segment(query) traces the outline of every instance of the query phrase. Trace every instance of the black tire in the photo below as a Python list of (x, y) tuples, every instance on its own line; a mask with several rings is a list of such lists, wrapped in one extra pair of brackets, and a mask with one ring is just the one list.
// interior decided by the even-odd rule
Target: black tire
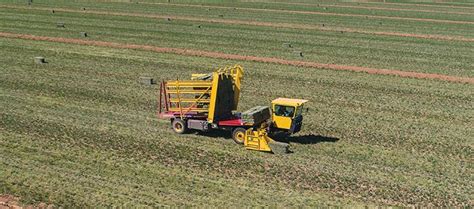
[(232, 139), (233, 139), (235, 143), (240, 144), (244, 144), (244, 138), (246, 130), (246, 129), (239, 127), (234, 129), (233, 128), (232, 135)]
[(187, 132), (188, 128), (186, 122), (180, 119), (174, 119), (172, 122), (172, 128), (175, 133), (179, 134), (183, 134)]

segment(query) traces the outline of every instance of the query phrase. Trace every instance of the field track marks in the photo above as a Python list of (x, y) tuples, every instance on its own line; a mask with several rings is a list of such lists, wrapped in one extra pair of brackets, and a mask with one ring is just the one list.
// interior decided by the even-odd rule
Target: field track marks
[(127, 44), (112, 42), (97, 41), (67, 38), (40, 36), (25, 34), (20, 34), (4, 32), (0, 32), (0, 37), (42, 41), (77, 44), (81, 45), (96, 46), (127, 49), (135, 49), (158, 52), (161, 53), (168, 53), (189, 56), (193, 56), (224, 59), (260, 62), (311, 68), (326, 69), (357, 72), (362, 72), (372, 74), (391, 75), (410, 78), (429, 79), (433, 79), (454, 82), (458, 82), (474, 84), (474, 78), (464, 77), (459, 77), (446, 75), (425, 73), (401, 71), (397, 70), (382, 69), (332, 64), (326, 64), (314, 62), (293, 60), (288, 60), (277, 58), (261, 57), (230, 54), (189, 49), (173, 48), (169, 48), (146, 45), (131, 44)]
[[(366, 5), (370, 4), (375, 5), (396, 5), (401, 6), (420, 7), (431, 7), (431, 8), (435, 7), (442, 8), (461, 9), (474, 9), (474, 7), (459, 6), (449, 5), (435, 5), (423, 4), (403, 3), (391, 3), (385, 2), (387, 3), (375, 2), (357, 2), (361, 5), (365, 4)], [(292, 5), (300, 5), (313, 6), (315, 7), (319, 4), (304, 3), (298, 2), (280, 2), (276, 1), (278, 2), (263, 2), (266, 3), (287, 4)], [(320, 4), (318, 5), (322, 6), (322, 4)]]
[(450, 8), (467, 9), (474, 9), (474, 7), (459, 6), (447, 5), (438, 5), (422, 4), (404, 3), (391, 3), (393, 2), (388, 3), (370, 2), (365, 2), (362, 4), (379, 4), (394, 5), (405, 6), (409, 6), (414, 7), (412, 6), (421, 7), (431, 7), (446, 8)]
[(288, 10), (272, 9), (250, 8), (241, 8), (222, 6), (204, 6), (200, 5), (180, 4), (155, 3), (154, 3), (141, 3), (144, 4), (157, 4), (164, 5), (187, 6), (191, 7), (212, 8), (217, 8), (234, 9), (252, 11), (260, 12), (264, 11), (269, 12), (285, 13), (294, 14), (309, 14), (329, 16), (357, 17), (369, 18), (380, 19), (406, 20), (412, 21), (431, 22), (439, 23), (462, 24), (474, 24), (474, 22), (468, 21), (445, 20), (439, 19), (414, 18), (406, 17), (384, 16), (372, 15), (354, 14), (332, 13), (325, 12), (307, 11)]
[[(161, 19), (170, 18), (178, 20), (191, 21), (214, 23), (243, 25), (271, 27), (277, 28), (300, 29), (316, 30), (334, 32), (343, 32), (364, 34), (371, 35), (391, 36), (404, 37), (427, 39), (442, 40), (455, 41), (474, 42), (474, 38), (469, 38), (457, 36), (434, 35), (424, 34), (414, 34), (394, 32), (374, 31), (369, 31), (347, 28), (342, 28), (336, 27), (332, 28), (328, 26), (324, 27), (313, 25), (300, 24), (267, 22), (224, 19), (202, 18), (198, 17), (178, 16), (157, 15), (151, 14), (132, 13), (116, 12), (92, 10), (85, 11), (72, 9), (54, 8), (55, 11), (60, 12), (83, 13), (88, 14), (105, 15), (124, 16), (137, 17)], [(48, 11), (54, 10), (51, 8), (37, 8), (0, 5), (0, 8), (29, 9)]]
[(434, 13), (451, 14), (466, 15), (473, 15), (473, 13), (465, 12), (458, 12), (442, 11), (432, 10), (412, 9), (395, 8), (383, 7), (364, 6), (344, 5), (333, 5), (319, 4), (315, 4), (288, 2), (270, 2), (273, 4), (278, 4), (295, 5), (310, 6), (323, 8), (325, 7), (340, 8), (344, 8), (365, 9), (376, 10), (397, 11), (417, 12)]
[[(467, 15), (474, 15), (473, 13), (463, 12), (454, 12), (442, 11), (430, 10), (408, 9), (397, 8), (377, 7), (358, 6), (344, 5), (323, 5), (321, 4), (318, 6), (314, 4), (301, 3), (279, 2), (272, 2), (272, 4), (280, 4), (297, 5), (312, 6), (324, 8), (325, 7), (345, 8), (364, 9), (376, 10), (399, 11), (417, 12), (436, 13), (450, 14)], [(219, 6), (208, 5), (186, 4), (161, 3), (160, 3), (140, 2), (140, 4), (146, 4), (169, 5), (175, 6), (192, 7), (214, 8), (227, 9), (248, 10), (253, 10), (258, 8), (237, 7)], [(290, 12), (296, 10), (273, 9), (258, 9), (261, 10), (271, 11), (278, 12)], [(333, 13), (326, 13), (329, 14), (335, 14)], [(305, 10), (300, 12), (306, 12)], [(295, 11), (298, 12), (300, 11)], [(310, 12), (312, 11), (307, 11)]]

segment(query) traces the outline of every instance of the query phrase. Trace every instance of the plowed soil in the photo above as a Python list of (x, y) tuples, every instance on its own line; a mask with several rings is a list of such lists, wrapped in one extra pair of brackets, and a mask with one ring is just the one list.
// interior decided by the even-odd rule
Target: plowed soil
[(11, 195), (0, 195), (0, 209), (20, 208), (22, 208), (18, 206), (18, 198), (15, 197)]
[(22, 206), (19, 202), (20, 198), (16, 197), (12, 195), (0, 195), (0, 209), (47, 209), (54, 208), (54, 206), (50, 204), (50, 205), (44, 203), (40, 203), (36, 205), (30, 205)]
[(151, 51), (162, 53), (169, 53), (182, 55), (215, 58), (258, 62), (297, 66), (303, 67), (314, 68), (338, 70), (358, 72), (362, 72), (372, 74), (391, 75), (410, 78), (427, 79), (433, 79), (454, 82), (474, 83), (474, 78), (451, 76), (447, 75), (424, 73), (372, 68), (365, 67), (351, 66), (303, 61), (293, 60), (288, 60), (277, 58), (250, 56), (205, 51), (189, 49), (173, 48), (160, 47), (147, 45), (127, 44), (112, 42), (97, 41), (66, 38), (40, 36), (25, 34), (20, 34), (0, 32), (0, 37), (24, 39), (31, 40), (46, 41), (77, 44), (84, 45), (110, 47), (114, 48), (137, 49)]
[(372, 35), (394, 36), (401, 37), (421, 38), (426, 39), (445, 40), (449, 40), (470, 42), (474, 42), (474, 38), (469, 38), (457, 36), (432, 35), (424, 34), (416, 34), (378, 31), (369, 31), (346, 28), (332, 28), (329, 26), (323, 27), (312, 25), (301, 24), (285, 23), (279, 23), (256, 21), (233, 20), (229, 19), (221, 19), (205, 18), (181, 16), (170, 16), (149, 14), (131, 13), (120, 12), (98, 11), (88, 10), (84, 11), (69, 9), (45, 8), (33, 8), (1, 5), (0, 7), (6, 8), (27, 9), (31, 9), (47, 11), (54, 10), (57, 12), (64, 12), (83, 13), (101, 15), (127, 16), (134, 17), (140, 17), (162, 19), (169, 18), (178, 20), (193, 21), (213, 23), (259, 26), (282, 28), (301, 29), (318, 30), (322, 31), (341, 32), (356, 33)]

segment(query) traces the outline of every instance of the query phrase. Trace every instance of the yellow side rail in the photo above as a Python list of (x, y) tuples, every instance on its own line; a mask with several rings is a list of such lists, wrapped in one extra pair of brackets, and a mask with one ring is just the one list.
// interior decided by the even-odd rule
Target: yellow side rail
[(241, 83), (243, 76), (243, 68), (239, 65), (235, 65), (235, 66), (216, 69), (212, 74), (192, 74), (192, 80), (184, 80), (182, 81), (178, 80), (165, 82), (165, 93), (169, 106), (168, 111), (179, 112), (180, 117), (184, 118), (187, 113), (192, 112), (207, 113), (208, 120), (211, 124), (214, 118), (217, 99), (218, 88), (220, 80), (224, 79), (231, 79), (233, 87), (232, 88), (234, 95), (234, 103), (232, 107), (228, 107), (236, 111), (239, 101), (241, 89)]
[[(186, 114), (190, 112), (195, 112), (204, 113), (210, 110), (207, 108), (201, 108), (197, 107), (198, 103), (206, 104), (210, 103), (210, 98), (204, 98), (205, 96), (210, 94), (210, 92), (212, 85), (212, 81), (181, 81), (177, 80), (175, 81), (170, 81), (166, 83), (166, 92), (169, 96), (169, 100), (170, 106), (169, 111), (179, 112), (181, 120)], [(195, 98), (189, 98), (193, 96)]]

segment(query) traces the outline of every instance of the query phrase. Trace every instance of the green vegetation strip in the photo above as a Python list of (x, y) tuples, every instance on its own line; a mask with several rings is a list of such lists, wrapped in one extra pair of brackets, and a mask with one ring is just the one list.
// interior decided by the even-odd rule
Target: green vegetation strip
[[(204, 205), (208, 204), (243, 205), (262, 205), (288, 207), (302, 205), (351, 205), (363, 202), (371, 204), (408, 206), (412, 205), (461, 206), (468, 204), (470, 187), (469, 175), (473, 165), (469, 163), (473, 133), (469, 129), (472, 118), (472, 85), (431, 80), (403, 79), (395, 77), (327, 70), (313, 71), (293, 66), (242, 61), (245, 71), (241, 110), (257, 105), (265, 105), (275, 97), (284, 96), (309, 99), (308, 107), (312, 110), (305, 114), (305, 123), (302, 133), (291, 138), (295, 153), (283, 156), (248, 151), (223, 137), (227, 133), (174, 135), (169, 127), (169, 122), (156, 119), (156, 87), (141, 86), (137, 78), (144, 73), (159, 80), (186, 79), (190, 73), (205, 73), (217, 66), (230, 65), (235, 61), (145, 51), (18, 39), (0, 39), (0, 68), (4, 69), (0, 75), (0, 144), (0, 184), (1, 192), (19, 196), (28, 201), (43, 201), (61, 206), (134, 205)], [(36, 65), (31, 58), (39, 54), (47, 58), (48, 64)], [(325, 141), (325, 136), (339, 137), (339, 141)]]
[[(378, 36), (354, 33), (346, 33), (300, 29), (266, 27), (203, 22), (160, 19), (141, 17), (134, 17), (107, 15), (100, 15), (80, 13), (57, 12), (23, 9), (0, 9), (1, 14), (4, 18), (0, 25), (0, 31), (16, 33), (69, 38), (79, 38), (87, 40), (154, 45), (162, 47), (183, 48), (243, 55), (292, 59), (322, 63), (331, 63), (350, 66), (358, 66), (381, 69), (388, 69), (466, 77), (474, 77), (474, 71), (470, 70), (474, 57), (474, 42), (444, 41), (408, 37)], [(55, 27), (57, 22), (65, 22), (66, 28)], [(88, 31), (88, 37), (79, 36), (84, 31)], [(186, 9), (183, 13), (190, 15)], [(298, 51), (304, 53), (302, 58)], [(289, 48), (285, 43), (292, 44)]]
[(458, 77), (446, 75), (411, 72), (383, 69), (378, 69), (363, 67), (338, 65), (334, 64), (326, 64), (293, 60), (287, 60), (276, 58), (271, 58), (239, 55), (233, 54), (228, 54), (187, 49), (171, 48), (166, 48), (146, 45), (128, 44), (124, 44), (112, 42), (96, 41), (91, 41), (80, 39), (76, 39), (52, 37), (39, 36), (23, 34), (19, 34), (0, 32), (0, 37), (25, 39), (32, 40), (47, 41), (77, 44), (110, 47), (117, 48), (138, 49), (152, 51), (162, 53), (170, 53), (184, 55), (204, 57), (227, 59), (246, 61), (252, 61), (277, 64), (298, 66), (302, 67), (319, 68), (348, 71), (361, 72), (372, 74), (389, 75), (393, 75), (403, 77), (427, 79), (434, 79), (455, 82), (474, 83), (474, 78)]
[[(366, 15), (360, 14), (350, 14), (336, 13), (332, 12), (330, 13), (326, 12), (306, 11), (295, 10), (275, 9), (251, 8), (242, 8), (222, 6), (205, 6), (201, 5), (183, 4), (179, 4), (157, 3), (144, 3), (147, 4), (168, 5), (187, 7), (210, 8), (229, 9), (244, 10), (258, 12), (272, 12), (281, 13), (300, 14), (323, 15), (333, 16), (356, 17), (361, 17), (377, 19), (393, 19), (413, 21), (433, 22), (438, 23), (462, 24), (474, 24), (474, 22), (470, 21), (466, 21), (446, 20), (438, 19), (416, 18), (407, 17), (387, 16)], [(468, 14), (467, 12), (463, 14)]]
[[(16, 38), (0, 38), (0, 175), (0, 193), (18, 196), (25, 203), (44, 202), (67, 208), (171, 206), (276, 207), (320, 206), (361, 207), (368, 205), (415, 207), (472, 207), (473, 158), (474, 84), (429, 79), (404, 78), (321, 68), (317, 70), (291, 65), (206, 57), (174, 53), (155, 53), (154, 46), (191, 51), (272, 57), (377, 68), (391, 68), (472, 78), (472, 42), (450, 41), (350, 33), (346, 34), (323, 31), (177, 20), (111, 15), (2, 8), (0, 12), (0, 31), (10, 34), (33, 34), (39, 37), (77, 39), (83, 30), (91, 35), (80, 40), (114, 43), (117, 47), (108, 47)], [(156, 119), (157, 86), (143, 86), (138, 78), (145, 75), (160, 80), (189, 79), (190, 73), (209, 73), (213, 68), (240, 63), (245, 68), (240, 111), (259, 105), (267, 105), (276, 97), (308, 98), (302, 132), (288, 138), (295, 152), (284, 156), (248, 151), (231, 140), (228, 132), (173, 134), (168, 121)], [(308, 18), (313, 15), (239, 11), (215, 8), (210, 11), (198, 8), (100, 2), (45, 0), (33, 2), (33, 6), (64, 7), (83, 11), (82, 7), (113, 11), (199, 17), (216, 20), (217, 14), (228, 10), (221, 19), (233, 19), (302, 24), (331, 21), (362, 30), (385, 30), (472, 37), (471, 29), (458, 24), (436, 24), (423, 22), (385, 21), (380, 25), (361, 18), (320, 16), (317, 20)], [(235, 6), (235, 0), (188, 0), (207, 2), (213, 1), (216, 5)], [(290, 58), (294, 49), (306, 51), (305, 57)], [(35, 64), (33, 57), (45, 56), (47, 63)], [(58, 21), (65, 22), (66, 28), (55, 28)], [(281, 48), (287, 41), (296, 48)], [(138, 48), (125, 48), (126, 43), (134, 43)], [(439, 19), (446, 19), (447, 15), (439, 13)]]
[(138, 13), (123, 12), (103, 11), (91, 10), (83, 11), (74, 9), (56, 8), (46, 8), (30, 7), (16, 6), (0, 5), (0, 7), (6, 8), (29, 9), (48, 11), (54, 10), (60, 12), (69, 12), (87, 14), (110, 15), (121, 16), (140, 17), (164, 19), (170, 18), (175, 20), (196, 21), (200, 22), (217, 23), (232, 24), (243, 25), (260, 26), (281, 28), (302, 29), (306, 29), (335, 32), (341, 32), (358, 33), (372, 35), (390, 36), (407, 37), (428, 39), (461, 41), (470, 42), (474, 42), (474, 38), (470, 38), (458, 36), (437, 35), (429, 34), (419, 34), (405, 33), (382, 31), (369, 31), (350, 28), (328, 27), (304, 24), (269, 22), (247, 20), (229, 19), (225, 19), (207, 18), (186, 16), (168, 15), (162, 15)]

